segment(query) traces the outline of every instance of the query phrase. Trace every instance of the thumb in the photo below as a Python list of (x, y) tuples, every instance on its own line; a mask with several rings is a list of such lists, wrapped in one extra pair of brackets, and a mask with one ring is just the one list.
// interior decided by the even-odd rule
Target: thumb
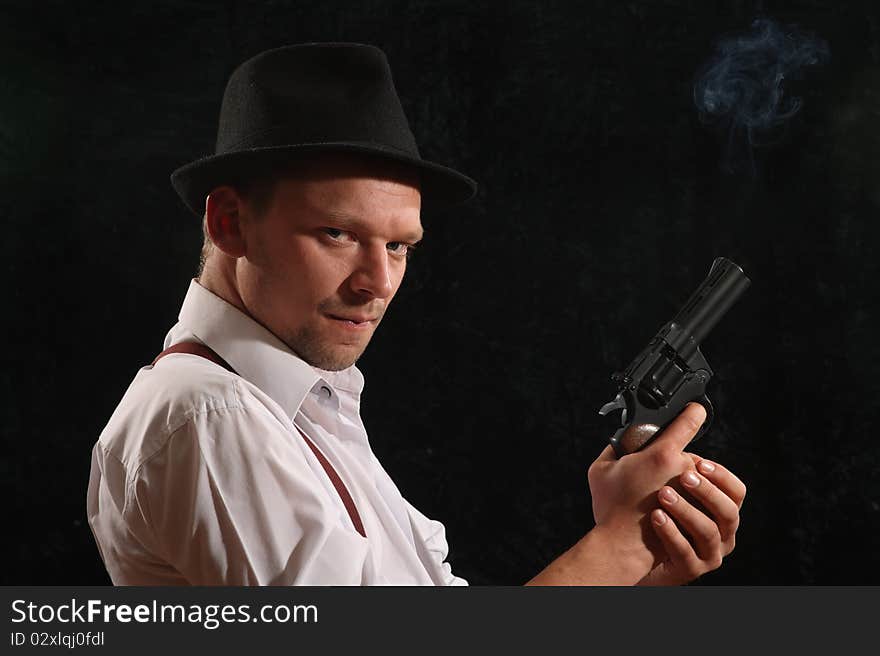
[(705, 408), (699, 402), (689, 402), (682, 411), (647, 448), (649, 449), (659, 444), (664, 448), (672, 446), (678, 451), (683, 451), (703, 425), (707, 415)]
[(618, 458), (614, 450), (610, 444), (605, 446), (605, 447), (598, 457), (597, 457), (595, 462), (614, 462), (618, 460)]

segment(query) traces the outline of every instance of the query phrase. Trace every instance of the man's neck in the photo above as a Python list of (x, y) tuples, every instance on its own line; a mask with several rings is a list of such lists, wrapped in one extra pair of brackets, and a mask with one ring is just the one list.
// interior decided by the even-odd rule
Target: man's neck
[(206, 289), (234, 306), (246, 315), (250, 316), (239, 293), (236, 275), (235, 259), (215, 253), (209, 256), (201, 273), (196, 282)]

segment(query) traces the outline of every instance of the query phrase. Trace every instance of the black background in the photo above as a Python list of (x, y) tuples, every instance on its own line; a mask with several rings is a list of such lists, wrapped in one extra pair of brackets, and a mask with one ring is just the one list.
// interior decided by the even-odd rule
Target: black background
[[(713, 259), (723, 254), (743, 266), (753, 285), (703, 345), (715, 373), (709, 392), (719, 414), (711, 432), (694, 450), (733, 469), (749, 486), (736, 550), (721, 567), (695, 584), (875, 584), (880, 581), (878, 452), (874, 448), (880, 349), (875, 338), (877, 280), (880, 12), (874, 2), (418, 2), (312, 3), (296, 2), (0, 3), (0, 198), (6, 279), (2, 380), (3, 412), (4, 584), (109, 584), (86, 521), (85, 497), (92, 446), (134, 374), (158, 352), (196, 269), (202, 231), (168, 184), (171, 170), (212, 150), (222, 89), (234, 66), (263, 49), (304, 41), (360, 41), (382, 47), (424, 157), (454, 166), (481, 182), (479, 197), (463, 210), (423, 218), (427, 236), (390, 311), (359, 366), (367, 378), (362, 410), (374, 450), (410, 501), (446, 525), (453, 570), (474, 584), (524, 583), (592, 526), (586, 470), (615, 426), (596, 412), (615, 392), (608, 376), (627, 364), (704, 278)], [(755, 173), (722, 171), (724, 136), (700, 122), (693, 100), (693, 79), (722, 35), (745, 30), (758, 15), (801, 26), (828, 42), (832, 59), (792, 87), (804, 102), (779, 139), (754, 151)]]

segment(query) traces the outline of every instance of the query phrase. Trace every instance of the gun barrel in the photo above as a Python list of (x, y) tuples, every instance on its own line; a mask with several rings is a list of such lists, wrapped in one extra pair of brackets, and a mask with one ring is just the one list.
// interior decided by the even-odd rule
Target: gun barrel
[(739, 266), (727, 258), (718, 257), (714, 261), (706, 278), (690, 297), (671, 322), (679, 326), (680, 330), (676, 332), (681, 344), (669, 344), (677, 350), (684, 348), (686, 341), (698, 346), (702, 341), (750, 285), (750, 280)]

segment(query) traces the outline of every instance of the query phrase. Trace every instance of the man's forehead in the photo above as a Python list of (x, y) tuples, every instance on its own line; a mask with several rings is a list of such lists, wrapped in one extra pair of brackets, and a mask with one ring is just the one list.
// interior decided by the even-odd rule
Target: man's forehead
[(420, 217), (421, 199), (419, 189), (405, 181), (368, 175), (340, 175), (323, 177), (300, 177), (286, 178), (282, 183), (286, 194), (314, 208), (324, 208), (353, 215), (376, 212), (398, 214), (416, 219)]
[(318, 222), (326, 220), (337, 227), (355, 230), (386, 230), (404, 234), (399, 238), (414, 241), (420, 240), (424, 233), (420, 218), (421, 199), (419, 190), (412, 178), (385, 175), (385, 171), (366, 162), (362, 165), (348, 166), (349, 161), (340, 159), (342, 166), (332, 166), (333, 161), (323, 160), (321, 169), (309, 167), (299, 171), (287, 171), (279, 180), (275, 192), (275, 199), (283, 213), (296, 222)]

